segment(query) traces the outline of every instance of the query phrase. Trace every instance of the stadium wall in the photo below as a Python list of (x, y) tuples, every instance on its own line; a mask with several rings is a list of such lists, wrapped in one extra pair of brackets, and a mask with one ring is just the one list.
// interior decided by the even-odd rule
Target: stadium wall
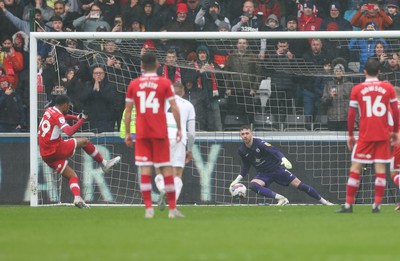
[[(315, 187), (326, 198), (336, 203), (343, 201), (350, 159), (347, 151), (345, 139), (341, 136), (336, 136), (332, 138), (332, 134), (317, 137), (313, 134), (299, 133), (265, 133), (261, 135), (284, 153), (293, 165), (293, 171), (302, 181)], [(229, 194), (228, 187), (233, 178), (237, 175), (240, 168), (241, 161), (237, 151), (241, 141), (236, 131), (231, 133), (201, 133), (197, 135), (194, 153), (194, 159), (185, 169), (183, 181), (184, 187), (178, 203), (183, 204), (227, 204), (234, 203)], [(0, 154), (0, 204), (29, 204), (30, 189), (29, 134), (2, 134), (0, 138), (1, 149)], [(102, 144), (102, 138), (107, 146), (111, 145), (115, 154), (121, 155), (124, 165), (129, 166), (129, 170), (122, 168), (121, 171), (127, 171), (131, 178), (136, 179), (137, 170), (133, 160), (133, 150), (126, 147), (122, 139), (115, 134), (103, 137), (96, 136), (97, 144)], [(292, 203), (311, 204), (318, 203), (303, 193), (292, 188), (283, 187), (273, 184), (271, 188), (289, 198)], [(62, 195), (62, 202), (71, 202), (72, 197), (67, 186)], [(89, 157), (75, 156), (75, 161), (86, 161), (78, 166), (84, 166), (93, 162)], [(328, 169), (332, 160), (338, 162), (343, 169), (339, 171)], [(253, 204), (261, 202), (254, 197), (254, 193), (250, 192), (253, 197), (245, 203)], [(332, 154), (331, 139), (335, 139), (335, 148), (339, 153)], [(198, 166), (209, 166), (213, 166), (211, 174)], [(134, 197), (133, 204), (140, 204), (140, 193)], [(41, 186), (40, 171), (39, 172), (39, 190), (47, 190), (46, 186)], [(82, 178), (86, 171), (76, 169), (78, 175)], [(362, 198), (372, 198), (372, 191)], [(39, 168), (43, 168), (43, 162), (39, 159)], [(130, 189), (130, 191), (139, 191), (139, 187)], [(106, 203), (95, 199), (93, 203)], [(245, 178), (244, 184), (248, 184), (249, 178)], [(250, 178), (256, 173), (250, 172)], [(85, 190), (85, 185), (81, 184), (82, 189)], [(310, 170), (310, 163), (314, 166)], [(137, 182), (131, 184), (138, 186)]]

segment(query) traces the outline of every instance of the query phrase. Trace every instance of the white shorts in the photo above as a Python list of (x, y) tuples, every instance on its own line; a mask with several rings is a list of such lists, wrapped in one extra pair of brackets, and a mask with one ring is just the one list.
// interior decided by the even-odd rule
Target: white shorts
[(170, 160), (173, 168), (174, 167), (180, 167), (184, 168), (185, 164), (186, 154), (186, 147), (183, 142), (179, 142), (177, 143), (175, 139), (170, 139)]

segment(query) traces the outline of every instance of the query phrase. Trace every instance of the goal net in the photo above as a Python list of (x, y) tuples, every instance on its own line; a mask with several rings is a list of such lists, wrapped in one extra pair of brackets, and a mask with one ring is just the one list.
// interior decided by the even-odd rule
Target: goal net
[[(240, 126), (247, 124), (252, 126), (257, 136), (263, 138), (282, 151), (293, 164), (293, 171), (300, 179), (316, 188), (326, 198), (336, 203), (344, 202), (351, 153), (346, 148), (346, 131), (329, 130), (332, 113), (329, 108), (329, 102), (322, 102), (336, 76), (335, 71), (343, 65), (342, 76), (353, 85), (363, 81), (362, 66), (365, 61), (364, 44), (369, 44), (372, 49), (382, 43), (385, 55), (382, 59), (382, 65), (386, 68), (380, 77), (398, 86), (398, 72), (392, 64), (398, 57), (398, 33), (389, 31), (383, 32), (358, 32), (301, 32), (216, 33), (42, 33), (31, 33), (30, 52), (30, 66), (31, 70), (30, 81), (30, 116), (31, 206), (67, 204), (72, 203), (72, 196), (67, 182), (46, 165), (40, 158), (37, 141), (37, 125), (46, 107), (51, 105), (56, 94), (67, 93), (72, 99), (71, 113), (79, 113), (87, 107), (88, 101), (82, 95), (84, 89), (93, 85), (93, 69), (100, 66), (105, 72), (104, 80), (113, 90), (107, 109), (113, 121), (111, 127), (104, 128), (101, 121), (96, 120), (96, 110), (89, 113), (89, 119), (75, 135), (89, 138), (106, 160), (119, 155), (123, 161), (109, 173), (104, 175), (100, 167), (80, 149), (68, 162), (79, 175), (83, 199), (91, 204), (122, 205), (141, 204), (140, 177), (134, 163), (133, 150), (126, 147), (119, 135), (119, 125), (122, 117), (126, 88), (131, 80), (141, 75), (140, 54), (150, 50), (156, 53), (160, 64), (158, 73), (184, 84), (187, 98), (195, 105), (197, 137), (193, 151), (193, 160), (186, 166), (183, 179), (184, 187), (178, 204), (273, 204), (272, 200), (263, 198), (248, 190), (246, 198), (239, 200), (231, 197), (228, 187), (240, 171), (241, 161), (237, 152), (240, 141), (238, 131)], [(374, 191), (374, 173), (370, 166), (366, 165), (356, 203), (372, 203)], [(273, 190), (288, 197), (291, 203), (308, 204), (319, 203), (304, 194), (291, 188), (272, 185)], [(390, 180), (386, 191), (384, 203), (393, 203), (397, 201), (397, 188)], [(345, 115), (348, 102), (334, 109), (338, 117)], [(315, 48), (321, 45), (323, 54), (316, 59), (309, 44)], [(247, 186), (254, 174), (253, 170), (242, 182)], [(153, 185), (153, 202), (157, 201), (159, 194)], [(44, 45), (49, 52), (41, 52)], [(338, 129), (342, 126), (332, 126)]]

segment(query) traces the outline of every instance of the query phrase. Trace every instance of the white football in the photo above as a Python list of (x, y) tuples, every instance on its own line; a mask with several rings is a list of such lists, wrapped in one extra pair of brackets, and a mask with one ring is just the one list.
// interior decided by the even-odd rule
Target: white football
[(246, 195), (247, 190), (246, 186), (240, 183), (238, 183), (232, 186), (230, 191), (233, 197), (244, 198)]

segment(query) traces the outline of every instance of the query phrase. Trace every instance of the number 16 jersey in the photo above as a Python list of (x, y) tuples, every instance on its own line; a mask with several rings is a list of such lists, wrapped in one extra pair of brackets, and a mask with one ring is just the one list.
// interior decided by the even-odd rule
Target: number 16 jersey
[(377, 141), (390, 140), (390, 134), (393, 121), (390, 111), (391, 103), (397, 103), (397, 97), (393, 85), (387, 82), (380, 81), (377, 79), (368, 79), (364, 82), (353, 87), (350, 97), (350, 107), (358, 109), (360, 115), (359, 124), (359, 140), (368, 141)]
[(165, 108), (165, 103), (174, 98), (175, 93), (171, 81), (166, 78), (157, 76), (154, 72), (154, 74), (145, 74), (138, 78), (131, 81), (128, 87), (126, 95), (126, 102), (134, 102), (136, 109), (136, 127), (137, 125), (136, 136), (137, 139), (150, 138), (168, 138)]

